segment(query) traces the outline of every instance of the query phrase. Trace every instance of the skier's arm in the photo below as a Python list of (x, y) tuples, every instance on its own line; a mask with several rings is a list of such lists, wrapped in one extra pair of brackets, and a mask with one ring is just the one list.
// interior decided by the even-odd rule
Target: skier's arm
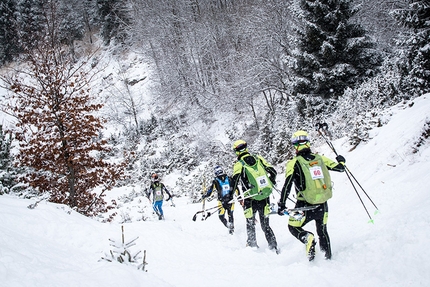
[(296, 162), (295, 158), (294, 159), (287, 162), (286, 169), (285, 181), (281, 191), (281, 194), (280, 199), (278, 203), (278, 214), (283, 215), (284, 215), (282, 211), (286, 208), (285, 204), (288, 198), (291, 191), (294, 177)]
[(150, 196), (150, 192), (151, 194), (150, 188), (148, 188), (144, 190), (145, 197), (146, 196), (149, 200)]
[(290, 194), (293, 182), (294, 172), (294, 171), (296, 160), (289, 160), (286, 166), (286, 170), (285, 181), (281, 191), (281, 195), (280, 200), (279, 202), (285, 205), (285, 203)]
[(162, 187), (162, 189), (168, 196), (167, 200), (165, 201), (169, 201), (170, 200), (172, 196), (171, 194), (163, 183), (161, 183)]
[(234, 190), (238, 189), (238, 186), (242, 172), (242, 168), (243, 168), (242, 164), (240, 162), (236, 162), (234, 165), (233, 169), (233, 173), (231, 183), (232, 190)]
[(325, 165), (326, 165), (329, 170), (340, 172), (344, 172), (345, 170), (345, 158), (342, 156), (337, 156), (337, 162), (330, 159), (324, 156), (321, 156)]
[[(234, 195), (238, 196), (239, 195), (239, 191), (237, 187), (235, 188), (234, 189), (231, 185), (231, 190), (230, 192), (232, 197), (234, 197)], [(232, 182), (232, 177), (229, 177), (229, 182)]]
[(147, 190), (147, 196), (150, 201), (151, 201), (151, 194), (153, 194), (153, 189), (151, 184), (150, 186)]
[(203, 195), (202, 198), (203, 199), (211, 196), (212, 193), (215, 188), (215, 181), (213, 180), (210, 187), (207, 191), (206, 194)]
[(258, 157), (258, 158), (263, 165), (266, 171), (269, 173), (269, 177), (271, 181), (274, 185), (276, 184), (276, 180), (277, 172), (272, 165), (269, 164), (263, 157), (259, 156)]

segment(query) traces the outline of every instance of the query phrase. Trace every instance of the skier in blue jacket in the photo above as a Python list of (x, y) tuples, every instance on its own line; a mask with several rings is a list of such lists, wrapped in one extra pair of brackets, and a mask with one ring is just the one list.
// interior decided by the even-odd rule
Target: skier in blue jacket
[[(229, 229), (229, 233), (233, 235), (234, 229), (234, 219), (233, 215), (234, 207), (234, 202), (230, 202), (233, 198), (234, 192), (231, 185), (231, 179), (224, 171), (221, 166), (216, 166), (214, 169), (215, 176), (210, 187), (207, 191), (201, 198), (204, 199), (211, 196), (212, 192), (215, 190), (217, 191), (218, 201), (218, 213), (220, 221)], [(228, 217), (228, 223), (225, 217), (227, 211)]]

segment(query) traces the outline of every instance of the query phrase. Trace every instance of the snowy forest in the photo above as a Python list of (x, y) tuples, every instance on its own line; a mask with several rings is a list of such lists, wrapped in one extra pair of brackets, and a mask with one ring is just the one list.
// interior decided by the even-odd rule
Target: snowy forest
[[(245, 139), (252, 151), (260, 154), (282, 171), (285, 161), (291, 157), (290, 136), (298, 129), (314, 131), (316, 123), (327, 122), (332, 140), (347, 136), (352, 149), (369, 140), (369, 129), (387, 124), (390, 115), (383, 112), (387, 108), (430, 92), (430, 0), (402, 0), (168, 0), (0, 0), (0, 86), (1, 112), (0, 133), (0, 194), (15, 194), (26, 198), (43, 197), (52, 202), (66, 204), (81, 214), (92, 217), (114, 208), (116, 203), (104, 200), (107, 192), (113, 188), (138, 182), (146, 185), (154, 172), (166, 176), (172, 173), (180, 174), (175, 189), (179, 196), (199, 197), (205, 180), (210, 180), (214, 165), (222, 165), (229, 171), (235, 158), (230, 146), (234, 140)], [(430, 136), (430, 119), (427, 119), (417, 145), (423, 144)], [(324, 141), (315, 136), (313, 142)]]

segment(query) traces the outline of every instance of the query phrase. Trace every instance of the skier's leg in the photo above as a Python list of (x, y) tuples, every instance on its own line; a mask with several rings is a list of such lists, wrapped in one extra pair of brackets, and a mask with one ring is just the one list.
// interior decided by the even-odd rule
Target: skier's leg
[(163, 205), (163, 200), (159, 201), (159, 203), (158, 208), (161, 216), (164, 216), (162, 205)]
[(247, 239), (247, 246), (254, 247), (258, 247), (256, 240), (255, 221), (255, 212), (257, 212), (253, 210), (253, 201), (252, 199), (248, 199), (244, 201), (244, 214), (246, 219)]
[(229, 223), (233, 224), (231, 225), (234, 226), (234, 218), (233, 214), (234, 208), (234, 203), (233, 203), (227, 208)]
[(331, 251), (331, 247), (330, 240), (327, 229), (328, 209), (327, 203), (325, 203), (320, 210), (320, 208), (316, 211), (317, 215), (316, 213), (317, 218), (315, 220), (316, 228), (319, 239), (319, 245), (322, 252), (324, 252), (326, 260), (327, 259), (331, 259), (332, 254)]
[(154, 212), (158, 215), (157, 216), (161, 215), (159, 213), (158, 207), (158, 203), (159, 202), (155, 201), (152, 206), (153, 206), (153, 208)]
[(262, 200), (259, 204), (258, 213), (259, 211), (259, 216), (261, 227), (264, 233), (269, 246), (269, 249), (277, 249), (277, 243), (276, 238), (272, 229), (270, 226), (269, 222), (269, 218), (268, 214), (270, 213), (270, 209), (269, 204), (266, 200)]
[(227, 206), (228, 220), (229, 221), (228, 223), (229, 233), (232, 234), (234, 233), (234, 218), (233, 216), (234, 204), (229, 204), (231, 205)]
[(292, 217), (290, 217), (288, 227), (291, 234), (304, 244), (306, 245), (306, 254), (310, 262), (314, 259), (315, 255), (315, 244), (316, 244), (313, 233), (305, 230), (301, 227), (305, 225), (310, 221), (313, 220), (313, 216), (309, 216), (305, 211), (303, 218), (299, 219), (296, 219)]
[(228, 227), (227, 224), (227, 220), (225, 218), (225, 211), (226, 211), (224, 207), (223, 207), (221, 202), (219, 200), (218, 205), (220, 208), (219, 207), (218, 213), (220, 221), (224, 224), (224, 226)]

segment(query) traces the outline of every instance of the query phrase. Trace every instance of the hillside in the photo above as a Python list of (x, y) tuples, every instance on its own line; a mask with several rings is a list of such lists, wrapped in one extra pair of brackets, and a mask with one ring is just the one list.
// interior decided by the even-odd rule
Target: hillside
[[(41, 201), (33, 210), (26, 207), (35, 202), (6, 195), (0, 196), (0, 275), (3, 286), (185, 286), (282, 286), (311, 285), (326, 286), (426, 286), (430, 280), (428, 238), (430, 231), (428, 220), (430, 214), (427, 181), (430, 164), (430, 144), (426, 138), (415, 153), (411, 152), (417, 147), (417, 142), (429, 120), (430, 98), (428, 94), (414, 100), (414, 104), (407, 103), (391, 108), (389, 124), (371, 131), (372, 139), (349, 153), (345, 138), (333, 142), (337, 151), (346, 157), (349, 168), (379, 209), (379, 213), (374, 214), (375, 209), (358, 187), (359, 193), (374, 220), (374, 224), (368, 223), (369, 219), (358, 197), (345, 174), (332, 174), (335, 187), (334, 196), (330, 201), (329, 230), (333, 248), (333, 259), (326, 262), (318, 252), (315, 262), (309, 263), (306, 259), (302, 245), (288, 233), (286, 217), (272, 215), (271, 224), (281, 250), (280, 256), (269, 251), (261, 230), (257, 227), (257, 238), (260, 248), (256, 250), (245, 247), (246, 236), (243, 213), (238, 204), (235, 212), (236, 232), (230, 236), (214, 214), (205, 221), (191, 219), (201, 204), (191, 204), (186, 197), (175, 198), (176, 208), (165, 202), (165, 221), (159, 221), (152, 217), (148, 200), (138, 194), (140, 185), (122, 187), (111, 192), (109, 196), (120, 201), (115, 222), (104, 223), (81, 216), (65, 207)], [(112, 250), (109, 239), (121, 243), (121, 225), (127, 242), (139, 236), (131, 250), (147, 250), (147, 272), (139, 271), (136, 266), (100, 260)], [(334, 158), (329, 148), (325, 145), (313, 149)], [(173, 175), (166, 179), (166, 184), (173, 189), (175, 180)], [(283, 176), (279, 176), (278, 189), (283, 185)], [(314, 230), (312, 223), (305, 229)], [(143, 222), (142, 215), (150, 217)], [(216, 205), (213, 200), (208, 206)]]

